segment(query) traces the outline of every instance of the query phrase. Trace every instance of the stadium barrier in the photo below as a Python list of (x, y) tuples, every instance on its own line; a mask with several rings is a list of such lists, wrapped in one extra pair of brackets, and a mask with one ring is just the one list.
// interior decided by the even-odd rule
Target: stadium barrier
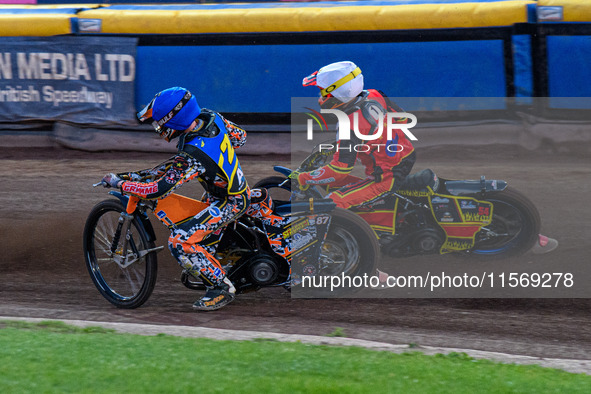
[[(591, 86), (586, 75), (591, 56), (591, 3), (574, 0), (497, 0), (431, 0), (381, 1), (367, 2), (196, 4), (81, 4), (0, 6), (0, 36), (60, 39), (67, 35), (89, 40), (108, 40), (114, 37), (136, 38), (134, 81), (127, 89), (133, 89), (133, 106), (138, 109), (150, 100), (155, 92), (174, 85), (186, 86), (197, 94), (202, 105), (231, 115), (242, 123), (255, 124), (258, 131), (288, 130), (289, 98), (310, 96), (315, 93), (301, 86), (301, 79), (327, 63), (346, 59), (355, 61), (363, 70), (367, 86), (379, 88), (393, 96), (409, 111), (464, 116), (470, 108), (449, 108), (444, 97), (488, 97), (513, 98), (517, 110), (529, 110), (533, 97), (549, 97), (543, 109), (590, 108)], [(0, 106), (6, 84), (26, 86), (30, 81), (3, 78), (2, 67), (8, 52), (0, 52)], [(489, 107), (472, 109), (489, 111), (492, 118), (497, 110), (507, 110), (506, 100), (492, 101)], [(419, 97), (439, 97), (443, 100), (426, 109)]]

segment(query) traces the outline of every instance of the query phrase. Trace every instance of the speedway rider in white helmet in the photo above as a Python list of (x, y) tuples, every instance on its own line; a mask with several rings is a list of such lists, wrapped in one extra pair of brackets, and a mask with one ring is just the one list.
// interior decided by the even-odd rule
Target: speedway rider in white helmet
[[(358, 138), (352, 130), (350, 140), (338, 140), (336, 152), (329, 164), (309, 173), (293, 173), (291, 177), (304, 187), (316, 184), (329, 185), (328, 190), (334, 190), (329, 196), (340, 207), (347, 208), (361, 204), (391, 190), (395, 190), (410, 172), (414, 164), (416, 155), (412, 145), (402, 130), (395, 130), (392, 140), (388, 140), (386, 133), (382, 133), (381, 138), (367, 142)], [(354, 124), (354, 113), (359, 115), (359, 131), (365, 135), (374, 135), (379, 119), (376, 114), (386, 115), (386, 112), (404, 112), (381, 91), (372, 89), (364, 90), (363, 76), (359, 67), (350, 61), (340, 61), (323, 67), (303, 80), (303, 86), (317, 86), (320, 90), (319, 106), (324, 109), (338, 109), (349, 115), (350, 125)], [(537, 254), (547, 253), (557, 248), (558, 240), (539, 234), (539, 240), (531, 251)], [(360, 178), (349, 175), (356, 161), (360, 161), (365, 167), (365, 178)], [(354, 147), (361, 144), (369, 145), (369, 151), (356, 152)], [(391, 144), (397, 144), (395, 152), (382, 148)], [(391, 219), (387, 220), (383, 225), (392, 226)], [(405, 119), (399, 119), (400, 123), (406, 123)]]
[[(309, 185), (329, 185), (332, 192), (329, 196), (338, 206), (345, 209), (365, 202), (396, 188), (410, 172), (415, 162), (414, 148), (402, 130), (394, 130), (392, 140), (388, 140), (387, 133), (375, 140), (361, 140), (352, 130), (350, 139), (337, 141), (336, 151), (330, 163), (312, 172), (292, 174), (292, 178), (296, 179), (303, 188)], [(385, 119), (387, 112), (404, 112), (381, 91), (372, 89), (364, 90), (363, 74), (358, 66), (350, 61), (340, 61), (323, 67), (303, 80), (303, 86), (317, 86), (320, 90), (319, 106), (324, 109), (337, 109), (347, 114), (352, 128), (354, 124), (354, 117), (358, 116), (358, 129), (361, 134), (369, 136), (375, 134), (381, 117)], [(365, 168), (365, 177), (361, 178), (349, 175), (358, 160)], [(398, 119), (398, 123), (407, 123), (406, 118)], [(367, 145), (362, 149), (354, 149), (360, 145)], [(387, 148), (396, 145), (396, 150)]]

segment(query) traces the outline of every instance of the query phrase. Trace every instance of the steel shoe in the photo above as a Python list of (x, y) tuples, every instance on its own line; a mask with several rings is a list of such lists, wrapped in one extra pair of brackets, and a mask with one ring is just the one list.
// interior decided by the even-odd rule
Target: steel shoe
[(235, 297), (235, 288), (228, 278), (224, 278), (224, 280), (217, 286), (209, 288), (204, 296), (193, 304), (194, 308), (199, 310), (208, 311), (219, 309), (233, 301)]

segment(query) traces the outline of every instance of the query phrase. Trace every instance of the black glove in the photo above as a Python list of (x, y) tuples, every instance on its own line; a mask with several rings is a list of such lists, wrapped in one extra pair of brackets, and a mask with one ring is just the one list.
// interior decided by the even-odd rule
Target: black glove
[(119, 188), (123, 182), (123, 180), (115, 174), (111, 173), (104, 176), (101, 182), (102, 183), (104, 187), (108, 187)]

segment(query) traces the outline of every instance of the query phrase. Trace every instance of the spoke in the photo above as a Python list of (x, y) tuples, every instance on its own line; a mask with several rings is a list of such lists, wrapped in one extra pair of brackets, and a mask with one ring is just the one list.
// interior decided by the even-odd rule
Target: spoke
[(105, 213), (101, 218), (97, 224), (95, 232), (99, 234), (102, 242), (110, 249), (113, 236), (115, 230), (113, 220), (107, 219)]
[(120, 269), (127, 280), (127, 282), (131, 288), (133, 296), (134, 295), (137, 293), (137, 288), (134, 283), (129, 272), (129, 269)]
[(111, 242), (106, 234), (99, 230), (98, 225), (97, 228), (95, 231), (95, 239), (99, 242), (103, 244), (107, 247), (110, 248), (110, 246)]
[(106, 258), (96, 258), (96, 261), (99, 262), (103, 262), (109, 264), (114, 263), (113, 259), (109, 257), (104, 257)]
[[(120, 217), (120, 212), (113, 209), (107, 209), (98, 219), (95, 225), (90, 247), (94, 249), (94, 253), (92, 265), (94, 265), (97, 278), (107, 288), (111, 298), (123, 300), (131, 299), (137, 296), (144, 286), (147, 266), (145, 257), (151, 249), (142, 242), (141, 233), (137, 227), (137, 223), (131, 222), (128, 233), (129, 241), (124, 249), (125, 234), (122, 233), (119, 243), (118, 253), (114, 254), (111, 251), (113, 239)], [(135, 258), (131, 257), (136, 249), (139, 255)], [(126, 256), (130, 256), (127, 261)]]
[[(145, 275), (137, 264), (138, 262), (143, 263), (143, 259), (137, 259), (133, 264), (133, 266), (129, 266), (121, 269), (123, 272), (130, 286), (132, 292), (132, 296), (137, 295), (141, 289), (145, 279)], [(130, 232), (130, 242), (132, 242), (131, 240), (140, 237)], [(127, 254), (128, 255), (133, 253), (132, 249), (128, 249)], [(140, 241), (140, 247), (143, 248), (144, 246)]]
[(134, 273), (136, 277), (137, 283), (143, 284), (144, 280), (145, 280), (145, 276), (143, 273), (143, 272), (136, 268), (134, 268), (132, 272)]
[[(112, 260), (112, 255), (109, 249), (101, 248), (100, 247), (99, 251), (103, 252), (104, 255), (108, 256), (107, 258), (110, 260)], [(99, 259), (97, 256), (97, 260)], [(95, 251), (96, 253), (96, 248)]]
[(98, 228), (95, 230), (94, 243), (95, 250), (97, 250), (101, 251), (106, 254), (106, 255), (111, 256), (111, 252), (110, 251), (111, 247), (111, 243), (105, 235)]
[[(114, 234), (115, 232), (116, 226), (118, 222), (119, 216), (120, 215), (116, 215), (114, 219), (109, 219), (105, 218), (103, 223), (104, 223), (105, 230), (106, 230), (108, 234)], [(114, 215), (109, 215), (110, 218)], [(102, 216), (105, 217), (106, 215)]]
[(495, 210), (492, 221), (489, 225), (483, 228), (484, 232), (480, 234), (476, 247), (477, 249), (492, 250), (496, 248), (502, 248), (511, 243), (522, 232), (523, 228), (522, 218), (518, 210), (512, 205), (502, 201), (497, 201), (495, 204)]

